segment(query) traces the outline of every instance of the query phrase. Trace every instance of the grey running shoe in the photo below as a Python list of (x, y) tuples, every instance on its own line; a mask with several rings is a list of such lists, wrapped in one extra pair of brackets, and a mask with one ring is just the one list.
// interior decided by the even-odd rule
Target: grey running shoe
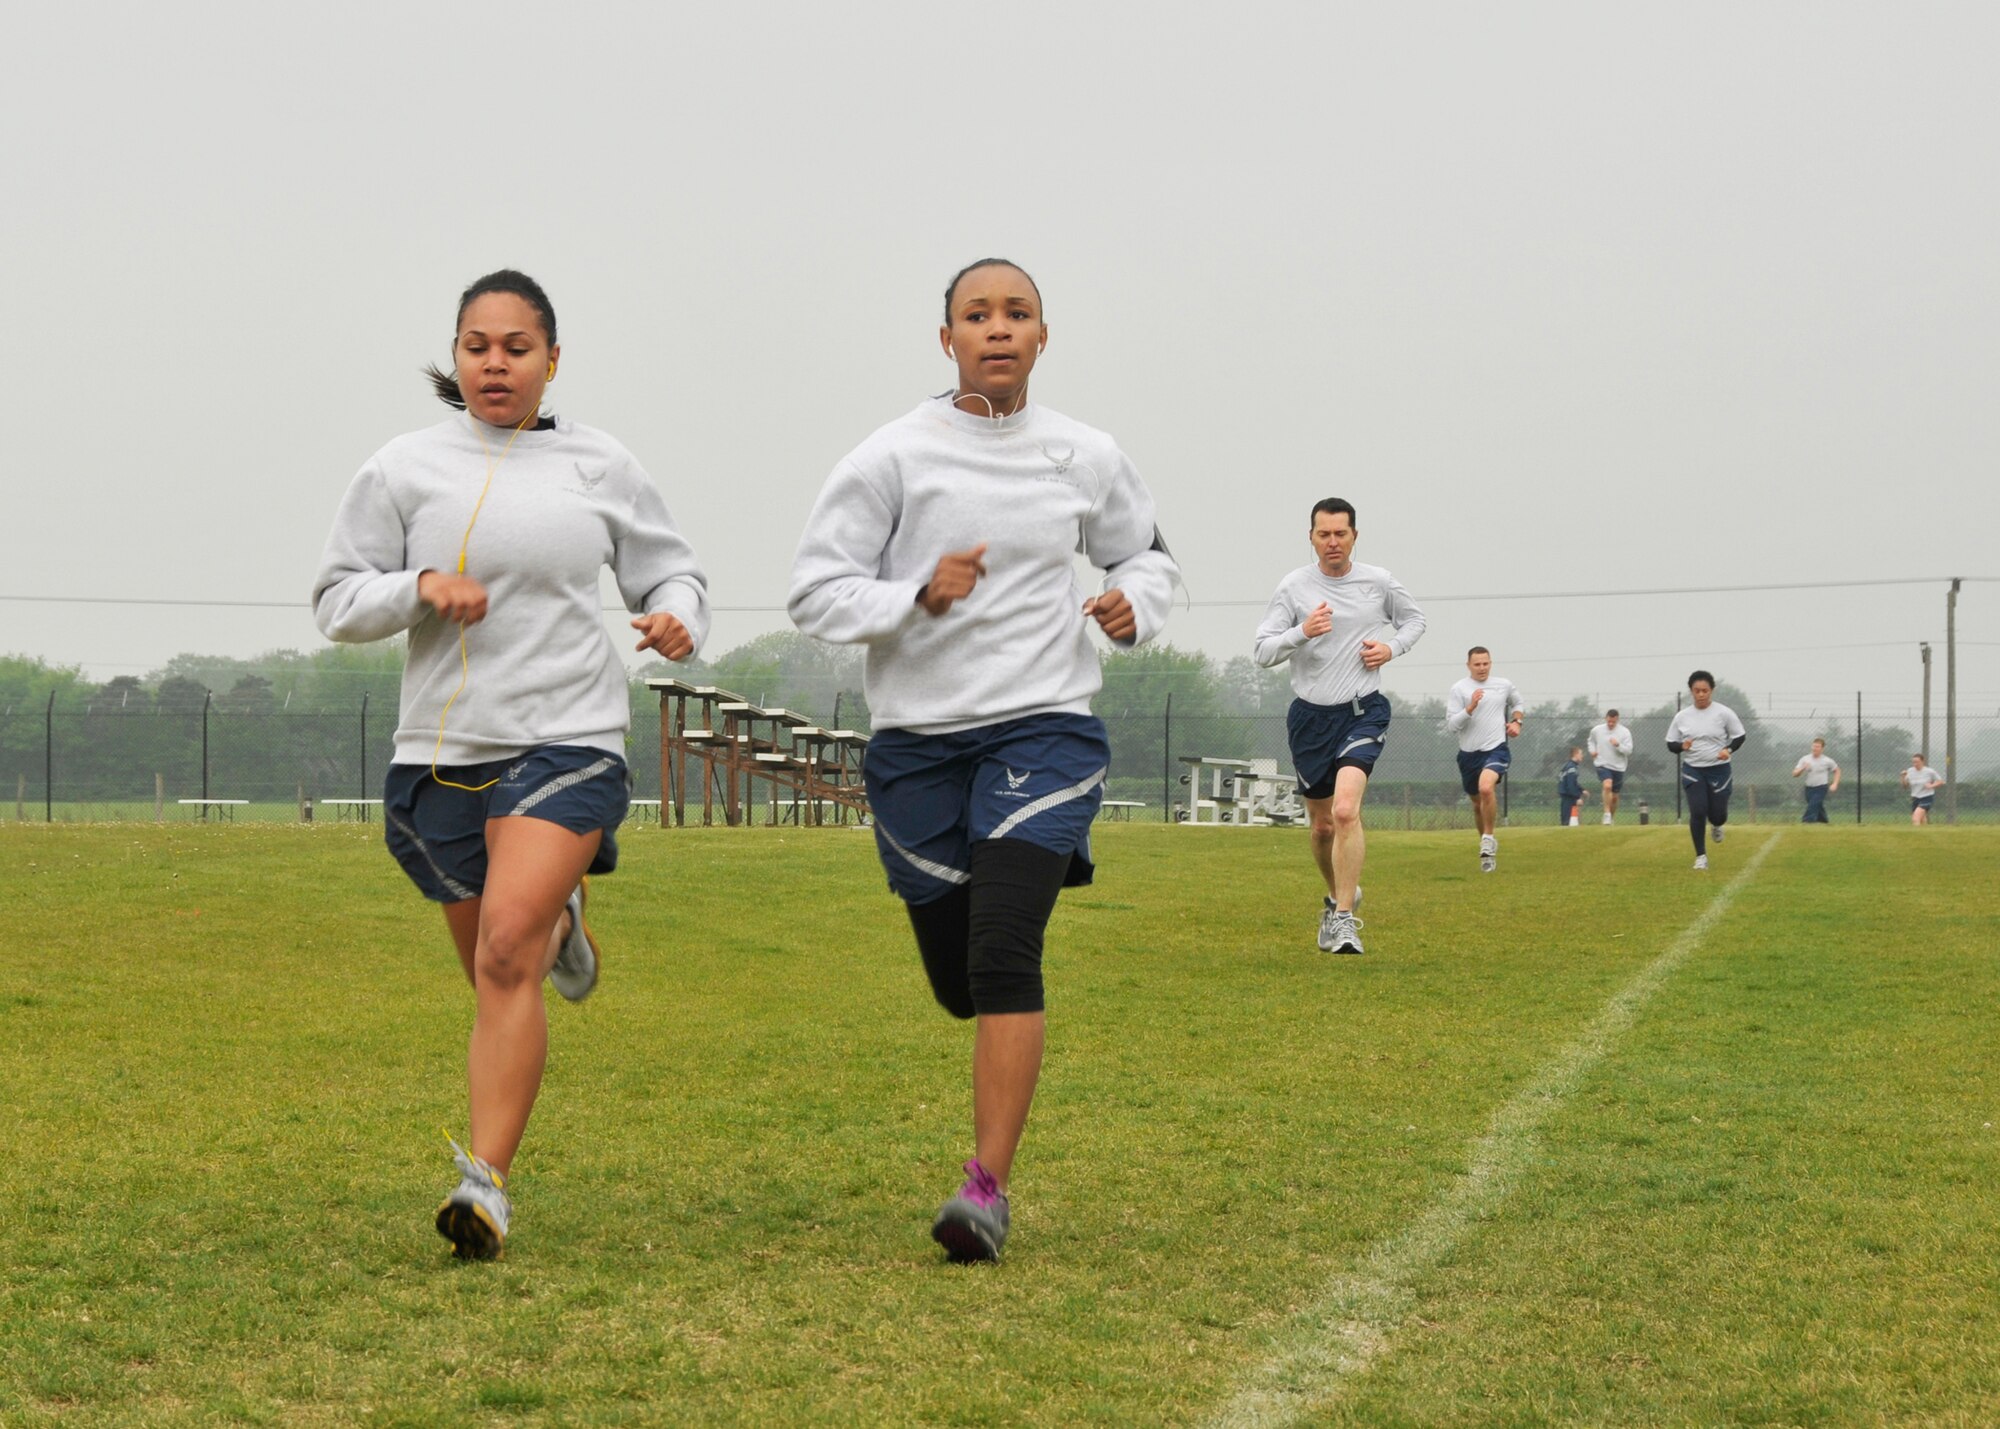
[(1711, 841), (1718, 843), (1723, 842), (1725, 831), (1723, 827), (1719, 825), (1713, 825), (1710, 834)]
[(1359, 933), (1364, 924), (1351, 912), (1334, 911), (1330, 916), (1333, 925), (1331, 939), (1323, 944), (1327, 951), (1337, 954), (1359, 955), (1364, 952)]
[(976, 1157), (965, 1164), (967, 1179), (957, 1194), (940, 1208), (932, 1228), (932, 1238), (944, 1247), (952, 1264), (998, 1260), (1008, 1234), (1010, 1217), (1008, 1198)]
[(1480, 867), (1482, 872), (1494, 872), (1497, 866), (1497, 838), (1492, 835), (1482, 835), (1480, 841)]
[(1708, 862), (1706, 854), (1695, 857), (1693, 868), (1696, 871), (1708, 871)]
[(571, 927), (549, 972), (549, 980), (561, 996), (572, 1002), (581, 1001), (589, 995), (597, 983), (599, 968), (598, 949), (587, 928), (584, 912), (587, 895), (586, 879), (572, 893), (565, 906), (571, 921)]
[(463, 1179), (439, 1209), (435, 1220), (439, 1233), (452, 1242), (455, 1256), (462, 1259), (489, 1260), (500, 1258), (511, 1217), (511, 1203), (504, 1190), (505, 1178), (487, 1162), (469, 1154), (447, 1135)]
[(1338, 920), (1342, 915), (1338, 912), (1333, 898), (1329, 894), (1324, 900), (1322, 916), (1317, 937), (1317, 945), (1320, 951), (1331, 952), (1338, 927)]

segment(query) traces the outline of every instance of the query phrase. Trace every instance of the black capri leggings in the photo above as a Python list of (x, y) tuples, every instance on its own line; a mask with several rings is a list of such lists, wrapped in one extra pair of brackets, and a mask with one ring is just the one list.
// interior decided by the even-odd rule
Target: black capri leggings
[(1071, 857), (1020, 839), (987, 839), (972, 845), (969, 883), (958, 886), (942, 898), (907, 908), (935, 999), (956, 1018), (967, 1019), (979, 1014), (1039, 1012), (1045, 1008), (1041, 967), (1045, 929), (1071, 865)]
[(1732, 782), (1732, 771), (1727, 763), (1709, 767), (1683, 766), (1682, 778), (1688, 801), (1690, 831), (1697, 856), (1705, 856), (1707, 827), (1711, 825), (1719, 828), (1727, 823), (1728, 805)]

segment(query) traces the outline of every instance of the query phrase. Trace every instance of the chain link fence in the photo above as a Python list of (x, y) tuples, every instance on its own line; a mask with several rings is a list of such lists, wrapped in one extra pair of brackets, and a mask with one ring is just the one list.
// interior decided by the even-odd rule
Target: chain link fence
[[(1749, 739), (1733, 760), (1732, 820), (1767, 823), (1799, 821), (1804, 811), (1804, 777), (1792, 773), (1817, 736), (1841, 769), (1839, 788), (1826, 800), (1828, 819), (1838, 822), (1908, 821), (1912, 804), (1899, 779), (1922, 746), (1921, 736), (1901, 723), (1877, 722), (1793, 717), (1748, 719)], [(1205, 716), (1184, 718), (1108, 719), (1114, 752), (1110, 797), (1145, 802), (1143, 816), (1167, 821), (1185, 816), (1199, 777), (1184, 760), (1194, 757), (1269, 760), (1283, 777), (1292, 775), (1282, 716)], [(1399, 706), (1367, 789), (1368, 823), (1373, 828), (1466, 829), (1473, 827), (1471, 805), (1459, 782), (1456, 741), (1437, 716)], [(1597, 716), (1567, 716), (1552, 708), (1530, 711), (1521, 737), (1512, 741), (1512, 769), (1500, 788), (1504, 818), (1512, 827), (1559, 822), (1558, 777), (1571, 747), (1584, 745)], [(1677, 763), (1664, 742), (1670, 707), (1661, 713), (1634, 715), (1621, 721), (1634, 732), (1634, 749), (1620, 795), (1618, 822), (1678, 822), (1683, 816)], [(1955, 790), (1958, 822), (2000, 822), (2000, 717), (1959, 718), (1959, 776)], [(1586, 752), (1581, 770), (1584, 822), (1597, 822), (1602, 813), (1601, 788)], [(1940, 788), (1933, 817), (1945, 822), (1950, 796)], [(1931, 752), (1942, 773), (1942, 738), (1937, 737)]]
[[(0, 711), (0, 811), (22, 821), (366, 818), (393, 755), (394, 703), (364, 698), (349, 708), (311, 711), (231, 709), (212, 699), (180, 708), (66, 704), (59, 696), (37, 707)], [(1840, 788), (1828, 801), (1829, 818), (1842, 822), (1907, 821), (1911, 804), (1898, 779), (1924, 744), (1920, 722), (1863, 709), (1837, 717), (1761, 716), (1742, 708), (1751, 736), (1737, 757), (1732, 816), (1748, 822), (1796, 822), (1803, 810), (1803, 782), (1791, 772), (1817, 735), (1842, 769)], [(1176, 714), (1170, 698), (1161, 710), (1106, 713), (1113, 751), (1109, 797), (1129, 802), (1134, 818), (1171, 821), (1191, 807), (1193, 758), (1264, 760), (1284, 779), (1291, 775), (1283, 712)], [(1471, 808), (1459, 785), (1453, 741), (1433, 704), (1411, 705), (1392, 699), (1396, 715), (1368, 791), (1369, 823), (1377, 828), (1471, 828)], [(1581, 699), (1531, 708), (1502, 792), (1505, 816), (1515, 826), (1555, 822), (1559, 766), (1599, 719), (1595, 707)], [(1636, 745), (1622, 795), (1619, 822), (1673, 822), (1680, 817), (1678, 778), (1663, 735), (1675, 704), (1669, 696), (1649, 712), (1627, 709)], [(1935, 818), (1947, 819), (1954, 791), (1959, 822), (2000, 822), (2000, 716), (1959, 718), (1957, 789), (1938, 793)], [(659, 705), (640, 685), (632, 691), (632, 731), (627, 750), (637, 798), (660, 799)], [(818, 720), (867, 729), (866, 710), (856, 693), (829, 689), (826, 698), (787, 696)], [(1586, 821), (1599, 817), (1599, 789), (1585, 759)], [(1944, 772), (1942, 719), (1932, 729), (1931, 761)]]

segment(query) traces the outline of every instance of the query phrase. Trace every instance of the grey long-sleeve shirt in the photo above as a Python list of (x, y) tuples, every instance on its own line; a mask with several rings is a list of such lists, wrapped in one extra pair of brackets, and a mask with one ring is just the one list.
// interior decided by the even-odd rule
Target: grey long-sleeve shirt
[[(1385, 641), (1397, 658), (1406, 653), (1422, 637), (1426, 624), (1423, 614), (1405, 588), (1383, 568), (1353, 562), (1344, 577), (1326, 577), (1314, 562), (1287, 574), (1274, 594), (1255, 636), (1254, 657), (1259, 666), (1272, 667), (1289, 660), (1294, 693), (1311, 704), (1330, 705), (1346, 703), (1379, 690), (1380, 677), (1361, 663), (1361, 644), (1387, 624), (1394, 628)], [(1333, 623), (1328, 633), (1308, 640), (1301, 626), (1321, 602), (1330, 606)]]
[[(1038, 405), (996, 422), (933, 398), (875, 432), (835, 467), (812, 510), (795, 557), (788, 610), (800, 631), (819, 639), (867, 646), (865, 686), (875, 726), (944, 734), (1035, 713), (1084, 713), (1103, 682), (1073, 561), (1081, 550), (1133, 604), (1139, 644), (1159, 633), (1180, 575), (1159, 534), (1152, 498), (1128, 459), (1108, 435)], [(915, 600), (943, 555), (986, 544), (986, 576), (942, 617), (931, 617)]]
[[(575, 744), (623, 754), (630, 713), (626, 677), (599, 610), (599, 568), (610, 565), (626, 605), (636, 613), (673, 613), (699, 646), (709, 629), (705, 578), (652, 481), (624, 447), (601, 431), (558, 418), (554, 428), (513, 434), (460, 413), (433, 427), (397, 438), (364, 463), (343, 497), (312, 588), (315, 623), (330, 640), (362, 642), (410, 632), (394, 758), (404, 763), (465, 764), (507, 758), (547, 744)], [(438, 720), (461, 677), (457, 625), (443, 620), (416, 593), (422, 571), (455, 572), (459, 549), (491, 464), (512, 437), (470, 534), (465, 571), (489, 593), (486, 618), (465, 630), (469, 677), (451, 709), (439, 749)]]

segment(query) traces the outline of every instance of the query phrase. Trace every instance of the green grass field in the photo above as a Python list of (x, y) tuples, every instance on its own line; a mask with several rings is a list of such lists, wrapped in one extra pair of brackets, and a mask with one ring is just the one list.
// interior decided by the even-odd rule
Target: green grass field
[(1524, 829), (1503, 834), (1501, 872), (1480, 876), (1470, 835), (1377, 833), (1369, 851), (1366, 957), (1334, 959), (1313, 950), (1317, 899), (1299, 831), (1102, 827), (1098, 885), (1066, 895), (1050, 935), (1051, 1057), (1014, 1184), (1014, 1237), (1000, 1266), (946, 1267), (926, 1231), (969, 1151), (968, 1031), (934, 1009), (867, 836), (847, 830), (627, 830), (622, 871), (595, 885), (606, 980), (589, 1004), (553, 1006), (550, 1076), (515, 1174), (516, 1229), (498, 1265), (455, 1264), (429, 1221), (453, 1174), (438, 1126), (461, 1129), (469, 999), (441, 926), (378, 847), (379, 826), (0, 825), (0, 1424), (724, 1424), (1991, 1425), (2000, 1422), (2000, 829), (1739, 829), (1700, 877), (1677, 829)]

